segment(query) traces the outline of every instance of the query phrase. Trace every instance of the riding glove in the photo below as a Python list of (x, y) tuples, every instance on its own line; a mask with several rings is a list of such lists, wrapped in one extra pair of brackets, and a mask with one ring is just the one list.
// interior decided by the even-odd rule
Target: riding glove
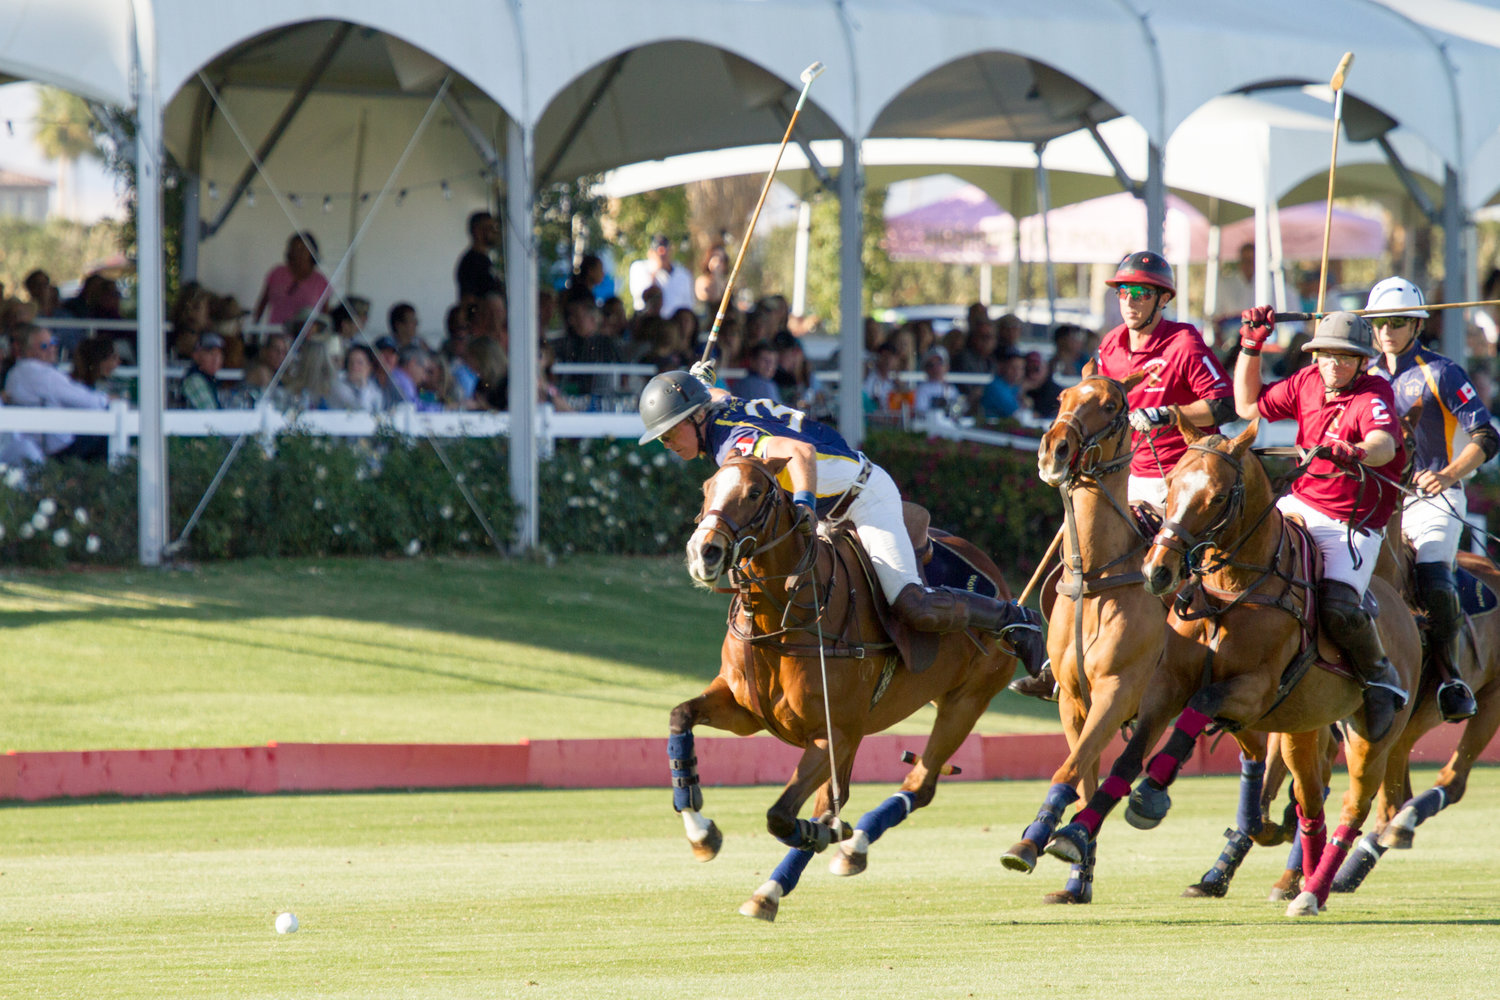
[(1258, 306), (1241, 312), (1240, 343), (1241, 349), (1247, 353), (1258, 354), (1266, 341), (1274, 331), (1275, 319), (1272, 306)]
[(716, 380), (716, 366), (714, 360), (696, 362), (690, 366), (689, 373), (709, 388), (714, 387)]
[(1366, 449), (1358, 445), (1345, 441), (1334, 441), (1327, 445), (1330, 460), (1341, 467), (1353, 471), (1364, 462), (1367, 455)]
[(1153, 429), (1174, 425), (1177, 418), (1175, 408), (1170, 406), (1146, 407), (1131, 411), (1128, 418), (1130, 426), (1138, 432), (1145, 433)]

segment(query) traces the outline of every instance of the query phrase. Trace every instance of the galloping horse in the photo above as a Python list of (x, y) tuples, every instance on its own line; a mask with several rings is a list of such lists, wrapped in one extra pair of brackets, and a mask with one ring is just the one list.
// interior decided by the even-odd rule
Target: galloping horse
[[(774, 921), (781, 897), (791, 892), (814, 853), (843, 840), (830, 867), (835, 874), (854, 875), (866, 868), (869, 844), (933, 798), (939, 776), (991, 700), (1013, 677), (1018, 660), (994, 636), (971, 631), (932, 636), (937, 648), (929, 667), (916, 671), (886, 628), (875, 582), (851, 533), (838, 532), (832, 543), (803, 533), (789, 497), (775, 479), (785, 462), (734, 455), (704, 485), (705, 498), (696, 530), (687, 544), (688, 573), (700, 584), (711, 585), (726, 573), (738, 592), (731, 606), (719, 673), (701, 695), (677, 706), (671, 713), (669, 745), (675, 801), (697, 860), (708, 861), (718, 854), (723, 834), (701, 811), (703, 804), (693, 747), (693, 727), (703, 724), (744, 736), (763, 730), (804, 751), (788, 784), (767, 813), (767, 830), (791, 849), (769, 878), (739, 910), (745, 915)], [(924, 749), (896, 793), (860, 819), (854, 830), (833, 822), (847, 792), (855, 754), (864, 736), (890, 727), (932, 701), (938, 713)], [(962, 544), (968, 559), (998, 582), (999, 571), (973, 548), (947, 535), (943, 540)], [(813, 820), (798, 818), (799, 810), (816, 789)]]
[[(1283, 733), (1283, 755), (1295, 781), (1308, 878), (1286, 912), (1291, 916), (1316, 914), (1326, 902), (1333, 876), (1360, 832), (1410, 708), (1403, 709), (1379, 743), (1368, 740), (1360, 687), (1352, 679), (1328, 670), (1308, 668), (1315, 645), (1302, 655), (1308, 593), (1314, 586), (1300, 564), (1301, 546), (1273, 503), (1271, 484), (1251, 448), (1259, 422), (1231, 440), (1182, 426), (1189, 449), (1168, 477), (1167, 517), (1143, 563), (1147, 589), (1159, 594), (1173, 593), (1186, 574), (1195, 578), (1177, 597), (1169, 623), (1175, 633), (1200, 644), (1196, 663), (1167, 657), (1142, 701), (1138, 727), (1103, 785), (1070, 825), (1057, 831), (1046, 850), (1069, 861), (1080, 860), (1112, 806), (1130, 792), (1127, 816), (1136, 826), (1155, 826), (1171, 806), (1166, 790), (1201, 733), (1212, 723), (1231, 730), (1247, 727)], [(1413, 618), (1403, 610), (1395, 590), (1377, 576), (1369, 588), (1382, 607), (1404, 612), (1377, 616), (1381, 641), (1409, 690), (1420, 664), (1420, 641)], [(1346, 717), (1351, 722), (1346, 748), (1351, 785), (1343, 800), (1340, 825), (1329, 842), (1323, 817), (1320, 730)], [(1178, 716), (1172, 736), (1149, 764), (1146, 777), (1132, 794), (1129, 785), (1173, 717)]]
[[(1059, 712), (1070, 753), (1055, 773), (1038, 817), (1001, 859), (1005, 867), (1030, 874), (1068, 804), (1097, 790), (1100, 757), (1124, 724), (1134, 717), (1169, 642), (1185, 643), (1166, 628), (1167, 604), (1144, 589), (1141, 566), (1150, 535), (1126, 504), (1126, 485), (1131, 454), (1126, 394), (1145, 374), (1121, 382), (1091, 373), (1060, 395), (1059, 413), (1039, 444), (1038, 477), (1061, 492), (1065, 511), (1063, 575), (1056, 588), (1063, 595), (1046, 608), (1054, 590), (1047, 586), (1043, 601), (1049, 616), (1048, 650), (1058, 687)], [(1265, 747), (1260, 733), (1238, 734), (1245, 756), (1239, 828), (1255, 835), (1260, 829), (1260, 776), (1264, 771)], [(1051, 903), (1091, 903), (1095, 853), (1091, 845), (1086, 857), (1075, 862), (1066, 887), (1043, 897)], [(1188, 892), (1193, 895), (1221, 895), (1250, 842), (1246, 841), (1240, 851)]]
[[(1500, 592), (1500, 571), (1488, 558), (1463, 551), (1458, 556), (1460, 591), (1474, 612), (1465, 614), (1466, 627), (1460, 632), (1458, 665), (1474, 692), (1478, 711), (1463, 723), (1463, 735), (1432, 787), (1414, 798), (1410, 780), (1409, 755), (1418, 739), (1443, 722), (1435, 694), (1442, 679), (1430, 661), (1414, 698), (1415, 706), (1391, 753), (1391, 761), (1376, 804), (1377, 829), (1363, 837), (1338, 872), (1332, 887), (1334, 892), (1354, 892), (1389, 848), (1408, 849), (1412, 846), (1416, 827), (1462, 798), (1471, 767), (1500, 727), (1500, 610), (1494, 599)], [(1386, 545), (1403, 580), (1411, 562), (1411, 550), (1396, 531), (1394, 539), (1388, 531)]]

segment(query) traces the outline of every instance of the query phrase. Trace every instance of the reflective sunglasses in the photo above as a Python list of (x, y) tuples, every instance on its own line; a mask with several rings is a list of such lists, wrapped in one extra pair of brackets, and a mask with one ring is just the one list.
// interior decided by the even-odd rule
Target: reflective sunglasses
[(1387, 327), (1393, 330), (1401, 330), (1414, 323), (1414, 317), (1404, 316), (1385, 316), (1373, 318), (1374, 325)]
[(1137, 284), (1122, 284), (1116, 287), (1117, 296), (1127, 297), (1133, 300), (1141, 300), (1157, 293), (1158, 289), (1152, 286)]

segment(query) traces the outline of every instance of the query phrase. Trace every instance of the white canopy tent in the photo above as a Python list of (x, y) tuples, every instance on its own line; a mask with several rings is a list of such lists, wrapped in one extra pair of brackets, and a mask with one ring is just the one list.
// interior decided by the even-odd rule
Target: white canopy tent
[[(1266, 0), (1249, 7), (1234, 0), (1085, 0), (1050, 6), (1015, 0), (654, 0), (527, 4), (517, 0), (446, 0), (420, 7), (388, 0), (262, 0), (254, 5), (200, 0), (0, 0), (0, 73), (58, 84), (96, 99), (133, 107), (138, 121), (142, 342), (161, 343), (159, 157), (163, 127), (204, 120), (197, 73), (204, 70), (231, 110), (264, 124), (275, 95), (311, 79), (311, 94), (332, 118), (338, 100), (391, 110), (391, 136), (451, 73), (459, 102), (479, 107), (471, 117), (455, 111), (410, 169), (454, 159), (464, 145), (441, 130), (457, 126), (471, 148), (463, 155), (504, 177), (509, 218), (527, 219), (536, 183), (645, 158), (773, 139), (781, 132), (800, 70), (815, 59), (827, 64), (795, 137), (840, 142), (843, 239), (844, 386), (857, 387), (860, 287), (858, 196), (864, 182), (861, 144), (879, 137), (1002, 138), (1053, 146), (1106, 141), (1125, 181), (1149, 206), (1145, 244), (1160, 248), (1165, 189), (1174, 169), (1169, 139), (1205, 102), (1228, 93), (1292, 84), (1323, 84), (1344, 49), (1360, 56), (1348, 87), (1350, 108), (1372, 108), (1441, 162), (1451, 273), (1461, 273), (1464, 196), (1487, 199), (1497, 186), (1465, 177), (1469, 154), (1489, 165), (1496, 110), (1490, 104), (1500, 68), (1493, 28), (1494, 3), (1424, 0), (1420, 25), (1414, 0), (1376, 6), (1364, 0)], [(529, 227), (507, 230), (513, 332), (512, 483), (524, 511), (522, 545), (535, 542), (535, 457), (528, 414), (534, 367), (534, 247)], [(160, 434), (159, 366), (147, 365), (143, 398), (141, 560), (154, 564), (165, 542), (165, 466)], [(281, 148), (284, 187), (358, 191), (361, 184), (338, 161), (351, 158), (358, 130), (332, 123), (323, 136)], [(462, 210), (432, 211), (427, 233), (392, 222), (388, 241), (364, 248), (357, 274), (386, 275), (378, 253), (435, 255)], [(349, 54), (370, 53), (370, 63), (330, 64), (323, 84), (309, 69), (308, 24), (352, 25)], [(202, 164), (218, 171), (232, 158), (222, 133), (202, 147)], [(1125, 146), (1104, 139), (1124, 114), (1139, 131)], [(861, 439), (860, 407), (844, 400), (844, 431)], [(221, 264), (205, 246), (205, 267)]]

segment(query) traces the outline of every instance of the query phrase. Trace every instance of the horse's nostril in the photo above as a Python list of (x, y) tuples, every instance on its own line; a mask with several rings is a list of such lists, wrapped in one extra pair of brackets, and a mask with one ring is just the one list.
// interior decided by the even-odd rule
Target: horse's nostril
[(722, 557), (723, 551), (722, 547), (716, 544), (709, 544), (703, 548), (702, 553), (705, 563), (710, 564), (715, 564), (719, 562)]

